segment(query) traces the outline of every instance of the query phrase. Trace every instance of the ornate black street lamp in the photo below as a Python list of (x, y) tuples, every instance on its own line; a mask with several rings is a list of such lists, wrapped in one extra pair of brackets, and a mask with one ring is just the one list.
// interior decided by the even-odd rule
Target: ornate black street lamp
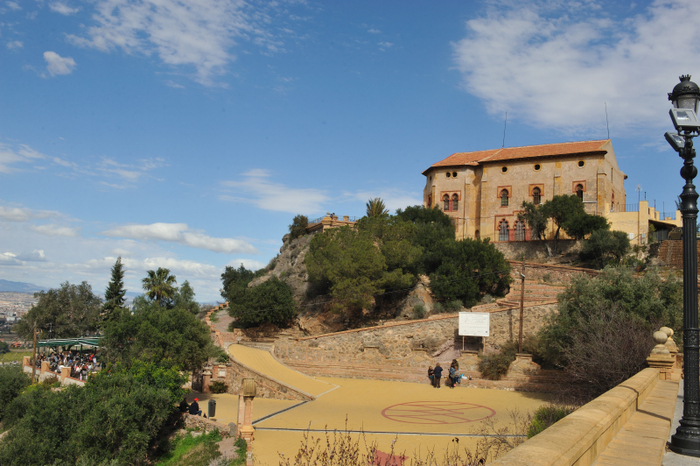
[(697, 229), (696, 224), (698, 211), (697, 204), (698, 194), (692, 181), (698, 173), (693, 161), (696, 153), (693, 147), (693, 138), (700, 134), (700, 123), (697, 117), (698, 103), (700, 99), (700, 88), (690, 80), (690, 75), (683, 75), (669, 96), (674, 108), (669, 112), (678, 133), (666, 133), (666, 139), (685, 161), (680, 174), (686, 182), (680, 197), (683, 223), (683, 298), (684, 398), (683, 415), (679, 426), (670, 443), (670, 450), (680, 454), (700, 457), (700, 367), (697, 282)]

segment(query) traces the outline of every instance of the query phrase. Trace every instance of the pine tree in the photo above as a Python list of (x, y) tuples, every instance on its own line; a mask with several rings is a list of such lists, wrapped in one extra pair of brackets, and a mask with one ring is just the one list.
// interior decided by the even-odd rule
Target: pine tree
[(111, 279), (105, 291), (105, 303), (103, 307), (103, 312), (104, 320), (112, 320), (116, 310), (124, 308), (126, 290), (124, 287), (124, 272), (121, 258), (119, 256), (111, 270)]

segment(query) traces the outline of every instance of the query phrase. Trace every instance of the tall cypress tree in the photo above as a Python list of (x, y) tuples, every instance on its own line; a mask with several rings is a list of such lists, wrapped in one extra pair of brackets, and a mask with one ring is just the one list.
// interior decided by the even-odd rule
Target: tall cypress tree
[(111, 271), (111, 279), (105, 291), (105, 303), (103, 307), (103, 312), (104, 320), (112, 320), (116, 310), (123, 308), (125, 301), (125, 295), (126, 291), (123, 284), (124, 272), (121, 257), (118, 257)]

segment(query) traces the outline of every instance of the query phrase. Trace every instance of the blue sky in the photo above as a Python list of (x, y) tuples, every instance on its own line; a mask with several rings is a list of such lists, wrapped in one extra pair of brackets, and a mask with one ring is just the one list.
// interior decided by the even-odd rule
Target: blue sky
[(638, 184), (649, 201), (670, 212), (682, 186), (681, 161), (662, 138), (671, 129), (666, 96), (684, 73), (700, 79), (700, 1), (668, 0), (650, 2), (594, 1), (355, 1), (349, 2), (210, 0), (7, 0), (0, 2), (0, 278), (51, 287), (86, 280), (102, 294), (117, 256), (124, 258), (127, 290), (140, 293), (140, 281), (149, 269), (167, 266), (180, 282), (189, 280), (201, 302), (219, 300), (220, 275), (226, 265), (260, 268), (275, 256), (295, 213), (317, 218), (327, 212), (360, 217), (370, 197), (382, 197), (392, 210), (421, 202), (424, 169), (455, 152), (498, 148), (503, 144), (504, 116), (508, 112), (506, 147), (606, 138), (606, 104), (611, 137), (621, 169), (629, 176), (626, 185), (629, 203), (636, 202)]

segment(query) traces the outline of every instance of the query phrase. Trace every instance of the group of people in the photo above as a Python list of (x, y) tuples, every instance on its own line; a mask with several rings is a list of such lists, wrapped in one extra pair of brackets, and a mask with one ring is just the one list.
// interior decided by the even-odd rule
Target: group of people
[[(453, 359), (452, 361), (445, 380), (445, 385), (451, 388), (454, 388), (456, 384), (460, 383), (463, 376), (458, 373), (459, 369), (459, 365), (456, 359)], [(443, 373), (443, 369), (438, 361), (434, 369), (431, 365), (428, 369), (428, 377), (432, 386), (436, 388), (441, 388), (441, 381)]]
[(202, 416), (206, 418), (207, 417), (200, 408), (198, 403), (199, 399), (194, 397), (192, 404), (188, 404), (186, 398), (183, 398), (179, 406), (179, 410), (184, 413), (188, 413), (192, 415)]
[(35, 363), (37, 368), (41, 368), (41, 363), (45, 361), (49, 361), (49, 369), (59, 374), (64, 367), (70, 367), (70, 377), (82, 380), (87, 380), (88, 373), (99, 371), (101, 366), (97, 359), (96, 354), (87, 352), (69, 351), (57, 352), (53, 351), (49, 354), (42, 354), (38, 355)]

